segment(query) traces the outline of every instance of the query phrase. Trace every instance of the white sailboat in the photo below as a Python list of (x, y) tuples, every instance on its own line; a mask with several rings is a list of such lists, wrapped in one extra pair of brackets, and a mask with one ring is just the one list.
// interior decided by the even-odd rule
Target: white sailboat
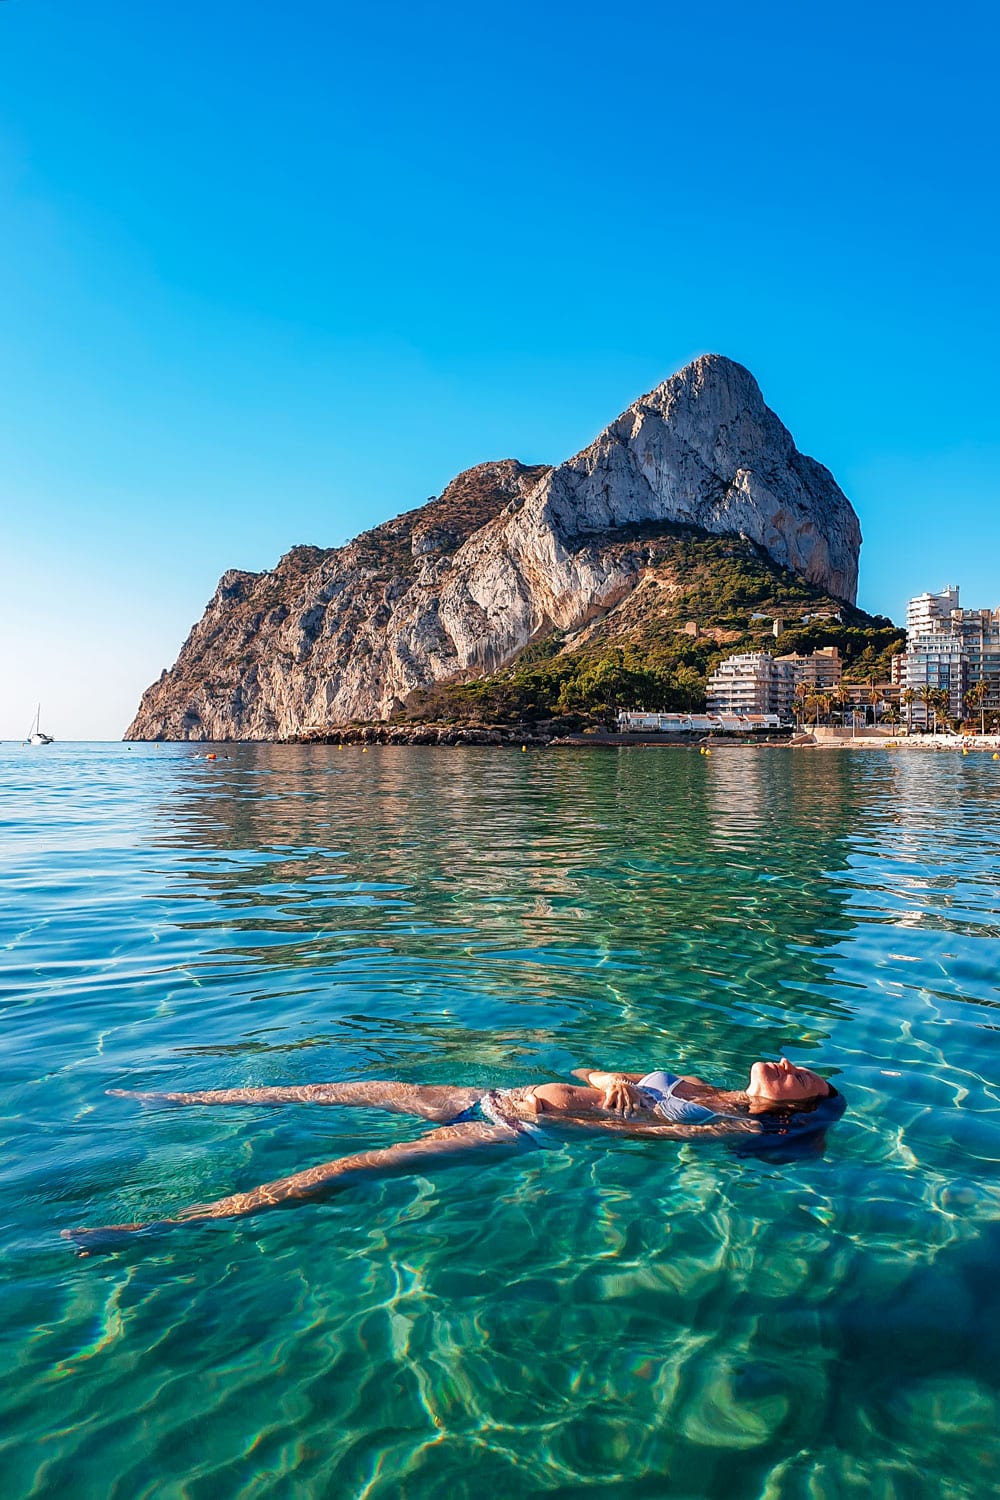
[(26, 743), (32, 745), (48, 745), (53, 743), (53, 738), (40, 730), (40, 703), (36, 710), (36, 714), (26, 740)]

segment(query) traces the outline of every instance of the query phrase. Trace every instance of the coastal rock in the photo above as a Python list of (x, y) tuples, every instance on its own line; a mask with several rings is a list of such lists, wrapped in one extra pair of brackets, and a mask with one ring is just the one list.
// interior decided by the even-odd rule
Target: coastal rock
[(644, 577), (639, 551), (622, 544), (639, 527), (663, 524), (749, 539), (780, 564), (841, 600), (854, 603), (861, 536), (857, 515), (827, 469), (801, 453), (745, 368), (720, 356), (702, 356), (632, 405), (586, 449), (556, 468), (505, 461), (480, 465), (459, 475), (440, 496), (336, 549), (297, 546), (267, 573), (227, 572), (172, 668), (147, 690), (126, 739), (282, 739), (354, 720), (384, 720), (418, 687), (494, 670), (548, 630), (578, 631), (627, 599)]

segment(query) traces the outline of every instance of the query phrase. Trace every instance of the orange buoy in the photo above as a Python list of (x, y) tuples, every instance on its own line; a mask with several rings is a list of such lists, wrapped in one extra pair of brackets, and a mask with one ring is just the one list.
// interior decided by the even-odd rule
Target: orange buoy
[(217, 755), (214, 753), (210, 753), (205, 756), (205, 759), (213, 761), (217, 759)]

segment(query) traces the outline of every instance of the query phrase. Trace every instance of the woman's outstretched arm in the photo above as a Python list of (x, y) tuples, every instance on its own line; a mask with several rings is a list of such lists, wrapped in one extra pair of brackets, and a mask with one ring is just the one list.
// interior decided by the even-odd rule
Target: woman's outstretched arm
[(416, 1140), (343, 1157), (252, 1189), (182, 1210), (177, 1216), (152, 1221), (62, 1230), (62, 1237), (73, 1241), (84, 1256), (95, 1250), (115, 1248), (124, 1236), (146, 1230), (153, 1230), (209, 1220), (245, 1216), (281, 1204), (318, 1198), (339, 1187), (360, 1179), (379, 1179), (396, 1175), (419, 1174), (431, 1167), (456, 1163), (472, 1152), (506, 1153), (526, 1144), (524, 1136), (508, 1126), (469, 1122), (436, 1130)]
[(145, 1103), (162, 1103), (220, 1105), (304, 1103), (378, 1108), (386, 1111), (413, 1115), (440, 1123), (450, 1121), (477, 1102), (486, 1090), (471, 1087), (411, 1084), (388, 1080), (365, 1080), (282, 1087), (244, 1088), (183, 1092), (154, 1092), (113, 1089), (107, 1091), (111, 1096), (135, 1099)]

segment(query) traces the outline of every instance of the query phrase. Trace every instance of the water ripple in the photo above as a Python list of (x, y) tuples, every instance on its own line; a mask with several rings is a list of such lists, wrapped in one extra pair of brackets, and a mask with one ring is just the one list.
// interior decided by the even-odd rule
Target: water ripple
[[(994, 945), (1000, 930), (1000, 768), (982, 756), (529, 752), (230, 747), (212, 764), (180, 746), (0, 748), (0, 1037), (8, 1105), (0, 1122), (1, 1456), (5, 1500), (70, 1493), (76, 1500), (254, 1497), (630, 1496), (747, 1500), (981, 1500), (1000, 1483), (1000, 1294), (1000, 1001)], [(140, 1108), (105, 1089), (231, 1086), (377, 1076), (494, 1085), (565, 1076), (573, 1066), (672, 1067), (735, 1083), (753, 1058), (785, 1050), (836, 1075), (850, 1107), (821, 1156), (786, 1163), (737, 1157), (721, 1145), (578, 1141), (494, 1163), (359, 1187), (323, 1202), (136, 1243), (110, 1257), (75, 1260), (58, 1234), (65, 1225), (151, 1218), (345, 1153), (419, 1134), (420, 1123), (357, 1111)]]

